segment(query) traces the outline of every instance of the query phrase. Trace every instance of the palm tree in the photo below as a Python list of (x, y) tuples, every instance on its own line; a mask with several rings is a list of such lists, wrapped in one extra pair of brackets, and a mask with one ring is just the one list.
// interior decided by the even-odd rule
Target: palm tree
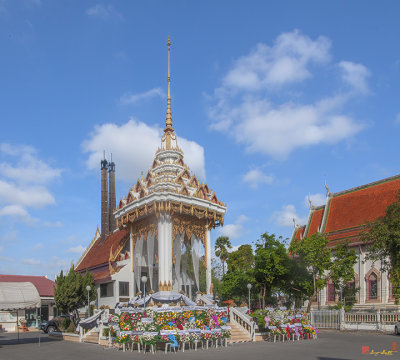
[(224, 264), (227, 259), (229, 254), (228, 249), (232, 249), (231, 243), (228, 236), (221, 236), (216, 239), (215, 246), (215, 255), (220, 258), (220, 259), (222, 263), (223, 277), (225, 273), (224, 269)]

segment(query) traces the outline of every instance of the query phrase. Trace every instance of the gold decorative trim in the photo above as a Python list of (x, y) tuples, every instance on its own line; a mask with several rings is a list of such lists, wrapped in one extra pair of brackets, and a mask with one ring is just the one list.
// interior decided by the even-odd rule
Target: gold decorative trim
[(218, 226), (224, 225), (224, 214), (198, 206), (192, 205), (187, 205), (179, 202), (167, 201), (161, 201), (144, 205), (139, 208), (134, 209), (129, 212), (129, 214), (123, 215), (117, 219), (117, 226), (120, 227), (129, 223), (136, 224), (140, 218), (154, 214), (158, 217), (158, 213), (170, 212), (172, 216), (177, 214), (182, 215), (189, 215), (200, 220), (205, 219), (210, 230)]

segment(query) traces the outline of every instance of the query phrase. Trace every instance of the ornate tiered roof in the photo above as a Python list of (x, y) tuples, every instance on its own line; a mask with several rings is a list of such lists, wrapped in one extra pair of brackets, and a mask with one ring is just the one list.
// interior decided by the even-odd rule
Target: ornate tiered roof
[(318, 231), (327, 235), (329, 241), (328, 246), (334, 246), (341, 240), (348, 239), (354, 245), (361, 244), (359, 238), (360, 233), (365, 227), (366, 223), (373, 221), (378, 218), (384, 216), (387, 206), (396, 201), (398, 193), (400, 189), (400, 175), (391, 177), (336, 193), (330, 193), (327, 188), (327, 195), (326, 204), (318, 207), (310, 206), (310, 211), (307, 223), (305, 227), (295, 226), (291, 241), (296, 240), (312, 235)]
[(115, 213), (117, 220), (117, 225), (120, 226), (159, 211), (166, 211), (195, 216), (200, 219), (207, 219), (210, 228), (223, 224), (226, 207), (218, 198), (205, 182), (200, 182), (185, 163), (183, 151), (179, 148), (176, 135), (172, 126), (172, 119), (170, 89), (170, 41), (168, 38), (168, 92), (167, 101), (166, 124), (160, 146), (157, 150), (152, 166), (143, 179), (143, 175), (130, 189), (127, 195), (121, 199)]

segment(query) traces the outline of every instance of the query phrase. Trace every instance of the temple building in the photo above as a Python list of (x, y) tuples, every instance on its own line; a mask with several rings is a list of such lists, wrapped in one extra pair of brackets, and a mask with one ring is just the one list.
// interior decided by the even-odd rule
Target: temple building
[(98, 306), (114, 307), (116, 303), (130, 300), (146, 288), (149, 292), (184, 293), (192, 300), (201, 287), (200, 268), (205, 268), (205, 293), (212, 295), (210, 231), (217, 226), (223, 226), (226, 205), (221, 202), (207, 184), (198, 180), (184, 161), (184, 154), (178, 145), (178, 140), (172, 125), (172, 118), (170, 88), (170, 42), (168, 38), (168, 90), (165, 129), (153, 162), (145, 176), (138, 179), (119, 203), (112, 216), (107, 216), (115, 205), (115, 164), (109, 172), (109, 187), (114, 193), (114, 199), (106, 194), (107, 184), (107, 160), (101, 161), (102, 181), (102, 189), (101, 234), (98, 228), (94, 238), (76, 265), (75, 270), (81, 272), (88, 270), (93, 274), (98, 291)]
[[(394, 299), (391, 282), (387, 272), (382, 271), (380, 261), (374, 262), (366, 259), (366, 246), (360, 239), (360, 234), (365, 228), (366, 223), (384, 216), (387, 206), (395, 202), (400, 188), (400, 175), (392, 177), (336, 193), (331, 193), (326, 185), (327, 194), (325, 206), (314, 206), (310, 200), (310, 209), (307, 224), (302, 226), (295, 224), (291, 241), (298, 241), (317, 232), (324, 234), (328, 237), (328, 247), (335, 247), (340, 241), (349, 240), (351, 248), (356, 251), (358, 259), (354, 267), (354, 284), (349, 284), (360, 289), (356, 295), (355, 308), (363, 308), (374, 307), (389, 308), (394, 305)], [(319, 304), (326, 307), (336, 304), (339, 300), (332, 283), (328, 281), (327, 285), (320, 293)], [(315, 306), (318, 301), (313, 302)]]

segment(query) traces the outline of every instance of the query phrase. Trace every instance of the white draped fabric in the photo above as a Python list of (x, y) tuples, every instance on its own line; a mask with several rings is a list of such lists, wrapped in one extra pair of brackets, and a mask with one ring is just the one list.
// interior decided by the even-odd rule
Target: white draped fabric
[(144, 237), (143, 234), (137, 242), (136, 240), (134, 255), (134, 269), (135, 281), (137, 289), (137, 291), (141, 291), (140, 286), (141, 288), (141, 267), (144, 266), (143, 247)]
[(181, 233), (183, 234), (177, 234), (174, 240), (173, 255), (175, 258), (174, 270), (175, 276), (175, 282), (174, 286), (178, 291), (180, 290), (181, 282), (181, 271), (180, 267), (181, 267), (182, 246), (183, 241), (185, 232)]
[(149, 272), (150, 285), (150, 289), (154, 289), (153, 284), (153, 270), (155, 262), (154, 250), (155, 240), (155, 234), (150, 234), (149, 232), (147, 239), (147, 260)]
[(201, 254), (202, 246), (201, 240), (196, 236), (193, 234), (191, 238), (192, 256), (194, 274), (197, 287), (198, 291), (199, 289), (199, 262)]

